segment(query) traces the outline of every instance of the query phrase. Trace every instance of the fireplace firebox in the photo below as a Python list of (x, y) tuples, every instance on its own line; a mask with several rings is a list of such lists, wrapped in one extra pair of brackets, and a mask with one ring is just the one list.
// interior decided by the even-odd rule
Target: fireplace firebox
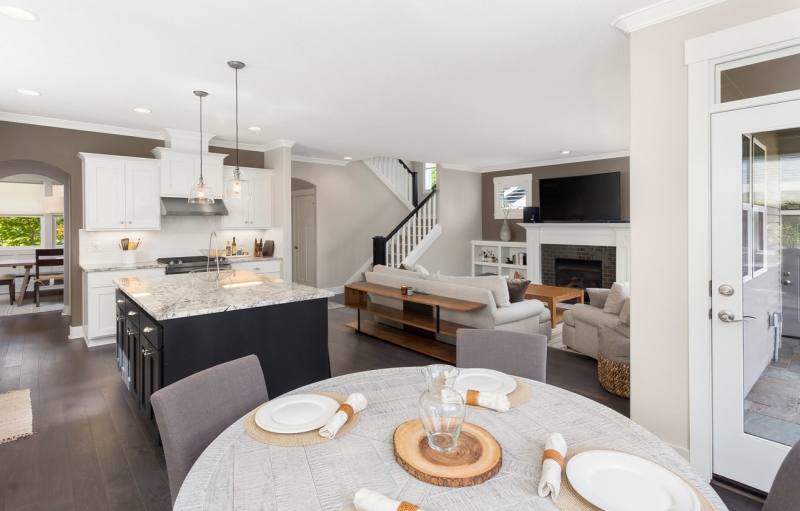
[(596, 260), (588, 260), (561, 258), (555, 258), (555, 285), (561, 287), (579, 288), (582, 289), (603, 287), (603, 272), (602, 261)]

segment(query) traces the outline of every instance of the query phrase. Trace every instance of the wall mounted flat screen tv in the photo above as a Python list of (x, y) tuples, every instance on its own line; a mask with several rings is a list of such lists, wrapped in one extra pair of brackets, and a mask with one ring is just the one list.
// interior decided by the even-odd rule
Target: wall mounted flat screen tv
[(539, 193), (542, 222), (612, 222), (621, 221), (621, 200), (620, 181), (621, 177), (619, 172), (545, 179), (539, 180)]

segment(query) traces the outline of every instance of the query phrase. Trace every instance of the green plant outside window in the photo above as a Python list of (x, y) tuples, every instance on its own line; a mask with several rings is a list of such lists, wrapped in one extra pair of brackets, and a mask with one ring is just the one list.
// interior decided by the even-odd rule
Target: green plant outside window
[(55, 222), (55, 226), (56, 246), (64, 246), (64, 217), (59, 215), (59, 216), (54, 217)]
[(41, 245), (41, 221), (39, 216), (5, 216), (0, 218), (0, 247), (28, 247)]

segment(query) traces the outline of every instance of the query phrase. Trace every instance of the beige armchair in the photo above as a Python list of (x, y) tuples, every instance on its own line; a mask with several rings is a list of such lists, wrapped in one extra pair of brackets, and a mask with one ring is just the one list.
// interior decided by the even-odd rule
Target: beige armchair
[[(589, 304), (575, 304), (572, 309), (565, 311), (562, 335), (564, 345), (574, 350), (597, 359), (600, 351), (600, 333), (602, 329), (616, 330), (620, 326), (626, 327), (629, 323), (630, 317), (630, 299), (626, 297), (620, 301), (621, 306), (617, 309), (616, 307), (603, 309), (611, 293), (610, 289), (591, 288), (586, 290), (589, 296)], [(619, 330), (625, 332), (626, 328)]]

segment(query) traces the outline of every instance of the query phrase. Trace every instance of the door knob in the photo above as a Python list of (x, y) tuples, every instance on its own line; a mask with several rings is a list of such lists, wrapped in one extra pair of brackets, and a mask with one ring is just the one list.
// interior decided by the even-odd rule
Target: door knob
[(718, 291), (721, 295), (726, 296), (732, 296), (734, 293), (734, 287), (728, 284), (723, 284), (719, 286)]
[(728, 323), (736, 322), (740, 322), (746, 319), (757, 319), (753, 316), (743, 316), (743, 319), (736, 319), (735, 314), (727, 310), (720, 310), (718, 314), (718, 318), (722, 321)]

